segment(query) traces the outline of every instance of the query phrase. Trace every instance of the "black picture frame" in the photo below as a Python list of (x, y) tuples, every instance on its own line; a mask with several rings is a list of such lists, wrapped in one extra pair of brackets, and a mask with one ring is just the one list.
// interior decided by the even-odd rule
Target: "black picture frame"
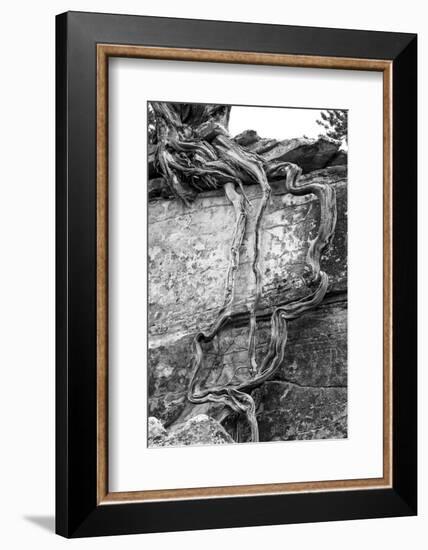
[[(415, 515), (417, 511), (417, 314), (417, 263), (417, 35), (410, 34), (241, 23), (71, 12), (56, 17), (56, 395), (56, 533), (66, 537), (76, 537), (280, 524)], [(392, 488), (345, 490), (237, 497), (97, 504), (97, 404), (96, 225), (97, 119), (96, 90), (97, 68), (96, 48), (99, 43), (195, 49), (269, 53), (392, 61), (392, 116), (392, 250), (393, 280), (392, 339), (393, 465)]]

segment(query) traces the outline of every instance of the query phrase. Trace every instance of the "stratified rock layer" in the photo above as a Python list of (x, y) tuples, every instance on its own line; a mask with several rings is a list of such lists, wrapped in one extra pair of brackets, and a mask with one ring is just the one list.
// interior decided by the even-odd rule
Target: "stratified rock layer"
[[(149, 282), (149, 415), (157, 417), (168, 430), (178, 430), (200, 414), (223, 421), (223, 407), (213, 404), (191, 405), (185, 396), (191, 373), (192, 343), (195, 332), (207, 330), (215, 319), (222, 302), (234, 221), (234, 210), (221, 190), (199, 194), (189, 208), (170, 197), (161, 180), (151, 180), (149, 187)], [(288, 340), (284, 360), (273, 379), (254, 391), (261, 441), (336, 438), (347, 437), (347, 175), (346, 166), (333, 164), (340, 162), (337, 142), (331, 151), (326, 144), (302, 144), (298, 147), (284, 144), (262, 142), (258, 136), (246, 135), (239, 138), (246, 140), (246, 147), (262, 146), (272, 155), (300, 154), (300, 163), (306, 146), (315, 148), (308, 169), (330, 161), (333, 165), (304, 174), (301, 179), (334, 186), (337, 196), (338, 219), (333, 243), (321, 259), (321, 269), (328, 273), (330, 281), (327, 296), (319, 307), (288, 323)], [(263, 218), (261, 267), (263, 282), (261, 309), (263, 314), (257, 323), (257, 360), (261, 360), (266, 351), (270, 330), (270, 316), (273, 306), (307, 294), (309, 290), (306, 285), (306, 255), (309, 241), (314, 238), (319, 224), (319, 205), (314, 196), (294, 197), (283, 192), (282, 182), (274, 182), (272, 196)], [(248, 380), (248, 308), (254, 296), (254, 276), (251, 269), (254, 214), (261, 198), (258, 186), (248, 185), (245, 190), (253, 206), (241, 250), (233, 311), (242, 312), (242, 322), (226, 327), (205, 349), (205, 360), (200, 377), (208, 385)], [(239, 441), (248, 440), (248, 428), (239, 422)], [(235, 438), (234, 418), (225, 421), (225, 426)], [(176, 444), (194, 444), (190, 436), (183, 436), (186, 442)]]

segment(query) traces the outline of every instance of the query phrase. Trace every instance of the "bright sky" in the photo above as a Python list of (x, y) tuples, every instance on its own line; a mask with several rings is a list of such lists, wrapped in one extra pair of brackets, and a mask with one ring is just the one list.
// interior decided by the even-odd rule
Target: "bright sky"
[(320, 118), (321, 111), (317, 109), (310, 109), (258, 107), (247, 107), (233, 106), (231, 110), (229, 129), (231, 135), (235, 136), (245, 130), (251, 129), (256, 130), (259, 136), (265, 138), (274, 138), (279, 140), (300, 137), (305, 135), (309, 138), (317, 138), (319, 134), (323, 131), (322, 127), (316, 124), (316, 120)]

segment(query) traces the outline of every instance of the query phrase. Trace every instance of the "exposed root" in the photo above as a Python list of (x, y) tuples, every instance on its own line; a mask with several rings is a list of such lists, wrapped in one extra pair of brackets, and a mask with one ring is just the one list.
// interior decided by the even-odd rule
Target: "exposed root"
[[(191, 128), (183, 124), (183, 115), (174, 104), (160, 104), (152, 103), (158, 118), (158, 137), (157, 162), (174, 195), (186, 204), (191, 202), (198, 191), (223, 188), (235, 211), (235, 225), (232, 238), (228, 271), (226, 275), (224, 301), (213, 324), (207, 333), (199, 332), (194, 339), (194, 355), (191, 367), (192, 373), (188, 391), (188, 401), (197, 404), (209, 402), (220, 403), (238, 415), (245, 417), (251, 429), (251, 441), (258, 441), (259, 436), (255, 405), (251, 392), (272, 376), (280, 366), (284, 358), (287, 339), (287, 322), (296, 318), (320, 304), (326, 294), (329, 280), (327, 274), (320, 270), (320, 258), (332, 240), (336, 222), (336, 204), (335, 191), (331, 186), (315, 183), (299, 185), (300, 168), (290, 163), (278, 163), (270, 165), (256, 154), (248, 152), (230, 138), (224, 124), (228, 119), (229, 112), (224, 112), (224, 107), (214, 106), (197, 107), (198, 126)], [(308, 244), (307, 261), (310, 271), (307, 281), (308, 287), (316, 287), (308, 296), (276, 308), (272, 311), (270, 340), (267, 351), (260, 365), (256, 361), (257, 312), (262, 292), (262, 277), (260, 269), (260, 258), (261, 224), (271, 193), (268, 179), (279, 179), (284, 181), (284, 191), (297, 196), (313, 193), (320, 203), (320, 220), (317, 236)], [(198, 386), (198, 375), (203, 362), (203, 344), (212, 341), (224, 326), (243, 312), (232, 314), (236, 274), (239, 266), (239, 253), (245, 232), (249, 202), (245, 195), (242, 183), (246, 178), (261, 186), (262, 196), (255, 217), (254, 242), (252, 268), (255, 280), (255, 298), (248, 307), (249, 327), (248, 356), (250, 379), (244, 382), (202, 388)], [(236, 186), (240, 187), (241, 193), (236, 192)]]
[[(297, 182), (302, 170), (293, 164), (284, 164), (285, 191), (296, 195), (315, 194), (319, 200), (321, 215), (317, 236), (310, 243), (307, 254), (307, 262), (311, 269), (308, 285), (317, 284), (316, 289), (306, 297), (274, 309), (271, 319), (271, 334), (267, 352), (260, 366), (255, 363), (255, 351), (256, 309), (260, 294), (256, 291), (255, 303), (250, 313), (250, 331), (249, 354), (252, 375), (250, 379), (237, 385), (218, 386), (202, 389), (196, 389), (197, 374), (203, 361), (203, 352), (201, 343), (210, 341), (226, 321), (231, 321), (230, 308), (227, 318), (220, 314), (209, 334), (199, 333), (195, 339), (195, 360), (193, 364), (193, 372), (188, 395), (189, 400), (194, 403), (213, 402), (220, 402), (229, 407), (232, 411), (244, 414), (251, 428), (251, 441), (258, 441), (257, 420), (255, 414), (255, 405), (250, 393), (271, 377), (280, 366), (284, 358), (287, 339), (287, 322), (297, 318), (321, 303), (327, 291), (329, 280), (327, 274), (320, 270), (320, 260), (322, 252), (327, 248), (333, 237), (336, 221), (336, 201), (334, 188), (319, 184), (309, 184), (298, 186)], [(257, 281), (260, 273), (258, 269), (259, 241), (255, 236), (253, 267)], [(258, 212), (255, 235), (259, 233), (262, 216), (267, 202), (262, 199)]]
[(259, 265), (260, 257), (261, 225), (262, 219), (270, 197), (271, 189), (266, 177), (264, 170), (258, 165), (258, 181), (262, 191), (262, 198), (256, 216), (254, 235), (254, 247), (252, 269), (254, 274), (256, 287), (254, 300), (250, 312), (250, 321), (249, 340), (248, 355), (250, 372), (253, 376), (257, 371), (257, 366), (255, 353), (256, 349), (256, 313), (262, 293), (262, 277)]
[(235, 286), (235, 279), (239, 264), (239, 254), (246, 228), (247, 214), (243, 197), (236, 192), (234, 184), (230, 182), (224, 186), (226, 195), (234, 207), (236, 220), (232, 240), (230, 252), (230, 261), (226, 279), (226, 284), (224, 302), (225, 305), (231, 305), (233, 301), (233, 294)]
[(225, 186), (226, 195), (234, 207), (236, 220), (232, 239), (229, 266), (226, 278), (224, 302), (213, 325), (208, 333), (200, 333), (195, 336), (194, 342), (195, 354), (191, 379), (188, 390), (188, 398), (190, 402), (197, 404), (207, 402), (222, 403), (233, 411), (240, 414), (245, 413), (252, 427), (252, 435), (258, 439), (258, 428), (255, 416), (255, 404), (250, 396), (231, 387), (219, 387), (211, 391), (207, 390), (201, 391), (196, 388), (198, 372), (203, 360), (202, 342), (207, 343), (215, 337), (223, 325), (231, 316), (231, 308), (234, 296), (235, 278), (239, 263), (239, 252), (245, 232), (247, 216), (243, 197), (236, 192), (234, 184), (229, 182)]

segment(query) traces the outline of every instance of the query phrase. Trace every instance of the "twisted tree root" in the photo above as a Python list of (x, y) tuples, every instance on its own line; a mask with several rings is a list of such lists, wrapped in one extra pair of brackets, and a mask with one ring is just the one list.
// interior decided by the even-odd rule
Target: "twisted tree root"
[[(329, 280), (327, 274), (320, 270), (320, 260), (322, 252), (328, 247), (333, 237), (336, 221), (336, 203), (335, 192), (332, 187), (314, 183), (299, 186), (297, 182), (302, 170), (294, 164), (284, 163), (276, 167), (277, 171), (282, 170), (285, 176), (285, 191), (297, 195), (315, 194), (320, 202), (320, 222), (317, 236), (310, 243), (307, 254), (307, 262), (311, 269), (309, 285), (317, 283), (317, 288), (308, 296), (274, 309), (271, 319), (271, 335), (267, 352), (260, 366), (255, 365), (255, 361), (251, 338), (255, 331), (256, 321), (256, 306), (250, 311), (250, 337), (249, 354), (253, 371), (251, 379), (238, 385), (217, 386), (196, 390), (197, 373), (203, 361), (203, 352), (201, 343), (211, 341), (225, 322), (231, 320), (230, 307), (226, 316), (220, 314), (209, 334), (199, 333), (195, 338), (195, 358), (193, 364), (193, 371), (188, 393), (189, 401), (196, 403), (211, 402), (222, 403), (235, 412), (245, 415), (251, 429), (251, 441), (258, 441), (258, 428), (254, 402), (250, 393), (273, 375), (281, 364), (284, 358), (287, 339), (287, 321), (295, 319), (320, 304), (326, 294)], [(262, 216), (266, 205), (263, 197), (257, 214), (256, 235), (259, 231)], [(259, 250), (259, 242), (256, 238), (253, 266), (257, 265)], [(256, 294), (256, 304), (258, 299)]]
[(255, 414), (255, 404), (250, 396), (234, 388), (228, 387), (217, 387), (213, 391), (207, 390), (202, 392), (196, 391), (197, 375), (203, 360), (203, 351), (201, 343), (211, 341), (217, 334), (221, 328), (231, 317), (231, 307), (233, 302), (235, 285), (235, 278), (239, 263), (239, 252), (245, 232), (247, 216), (243, 197), (236, 192), (234, 184), (229, 182), (225, 186), (226, 195), (234, 207), (236, 220), (232, 240), (229, 266), (226, 279), (224, 302), (210, 331), (206, 334), (202, 333), (197, 334), (194, 339), (195, 355), (191, 379), (188, 390), (188, 400), (195, 404), (208, 402), (221, 403), (237, 413), (246, 415), (251, 427), (252, 438), (258, 441), (258, 427)]

